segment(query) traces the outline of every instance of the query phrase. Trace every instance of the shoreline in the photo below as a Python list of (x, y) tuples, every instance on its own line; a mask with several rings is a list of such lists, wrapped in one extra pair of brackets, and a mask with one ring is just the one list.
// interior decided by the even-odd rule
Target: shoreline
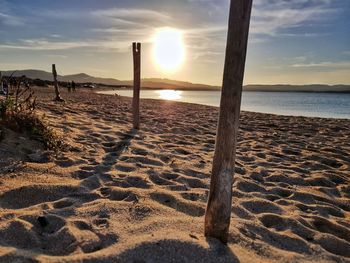
[[(97, 94), (84, 91), (73, 93), (61, 92), (67, 103), (52, 103), (53, 90), (37, 89), (39, 112), (56, 132), (62, 135), (69, 148), (38, 164), (25, 158), (29, 151), (46, 152), (24, 136), (20, 146), (15, 144), (19, 135), (6, 136), (0, 143), (0, 149), (17, 151), (17, 166), (13, 166), (14, 160), (8, 160), (8, 166), (1, 164), (0, 193), (0, 261), (16, 261), (63, 262), (67, 261), (128, 262), (142, 261), (151, 262), (249, 262), (253, 260), (258, 262), (346, 262), (350, 257), (350, 223), (350, 158), (350, 120), (301, 117), (290, 117), (260, 113), (242, 112), (238, 140), (236, 170), (234, 178), (231, 223), (228, 245), (203, 237), (204, 215), (209, 186), (218, 114), (218, 108), (202, 105), (145, 99), (141, 105), (141, 129), (137, 133), (131, 129), (131, 98)], [(45, 227), (37, 220), (42, 215), (49, 224)], [(5, 156), (0, 150), (0, 159)]]
[[(258, 90), (260, 89), (254, 90), (249, 90), (243, 89), (243, 92), (265, 92), (269, 93), (271, 92), (292, 93), (316, 93), (345, 94), (350, 94), (350, 91), (321, 91), (293, 90)], [(150, 90), (168, 90), (189, 91), (221, 91), (221, 88), (213, 89), (198, 89), (192, 88), (194, 89), (188, 88), (180, 88), (182, 87), (174, 88), (156, 88), (150, 87), (152, 88), (145, 87), (141, 87), (141, 90), (149, 91)], [(133, 90), (133, 88), (131, 87), (118, 87), (99, 85), (103, 87), (92, 89), (98, 91), (96, 92), (112, 90), (110, 91), (119, 90)]]
[[(277, 113), (267, 112), (254, 111), (246, 110), (242, 110), (240, 111), (245, 112), (258, 113), (267, 114), (290, 117), (301, 117), (312, 118), (331, 119), (335, 119), (350, 120), (350, 117), (341, 117), (315, 116), (295, 115), (290, 115), (281, 113), (281, 114)], [(139, 98), (142, 100), (148, 100), (165, 101), (183, 103), (187, 103), (197, 105), (201, 105), (219, 108), (219, 105), (217, 106), (207, 103), (208, 104), (204, 104), (193, 102), (184, 101), (178, 100), (171, 100), (159, 98)], [(127, 98), (131, 98), (132, 96), (133, 95), (128, 96), (116, 94), (108, 94), (103, 92), (118, 92), (118, 88), (114, 90), (92, 90), (93, 93), (106, 95), (111, 96), (116, 96), (116, 95)], [(132, 91), (132, 89), (120, 89), (119, 90), (124, 91)], [(143, 90), (146, 91), (160, 91), (155, 89), (150, 89), (152, 90)], [(249, 93), (253, 93), (257, 91), (255, 91), (246, 91)], [(335, 93), (326, 93), (329, 94), (337, 94)], [(183, 90), (175, 90), (178, 91), (185, 91)], [(290, 93), (294, 93), (296, 92), (292, 92)], [(214, 91), (217, 92), (219, 91)], [(284, 92), (287, 93), (289, 92)]]

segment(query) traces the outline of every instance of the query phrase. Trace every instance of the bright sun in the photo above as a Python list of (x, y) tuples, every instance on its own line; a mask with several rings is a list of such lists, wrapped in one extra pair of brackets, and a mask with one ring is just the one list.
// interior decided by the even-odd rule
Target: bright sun
[(181, 31), (173, 28), (163, 28), (158, 30), (154, 36), (153, 41), (154, 44), (153, 51), (154, 60), (157, 66), (163, 71), (171, 72), (177, 70), (184, 61), (185, 57), (185, 47), (183, 42), (182, 33)]

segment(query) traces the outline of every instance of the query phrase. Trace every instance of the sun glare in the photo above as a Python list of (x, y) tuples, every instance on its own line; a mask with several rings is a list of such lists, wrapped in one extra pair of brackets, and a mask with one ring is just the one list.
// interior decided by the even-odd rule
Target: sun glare
[(163, 28), (158, 30), (155, 35), (153, 39), (154, 46), (153, 47), (153, 54), (154, 60), (158, 68), (163, 71), (169, 72), (176, 71), (184, 61), (185, 57), (185, 47), (183, 42), (182, 33), (180, 30), (172, 28)]
[(166, 100), (179, 100), (181, 97), (182, 91), (172, 90), (161, 90), (156, 92), (159, 94), (159, 98)]

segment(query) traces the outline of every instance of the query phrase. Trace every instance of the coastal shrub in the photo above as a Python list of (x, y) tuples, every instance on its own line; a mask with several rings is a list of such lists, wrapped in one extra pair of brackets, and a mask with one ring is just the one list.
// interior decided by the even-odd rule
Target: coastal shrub
[(5, 98), (7, 99), (0, 100), (0, 115), (1, 119), (5, 120), (6, 119), (8, 115), (9, 109), (13, 108), (13, 102), (11, 98)]
[(63, 145), (62, 140), (53, 129), (48, 126), (35, 112), (36, 102), (36, 98), (32, 89), (26, 82), (20, 80), (13, 83), (6, 96), (0, 100), (0, 125), (6, 126), (6, 127), (18, 132), (27, 132), (32, 138), (40, 141), (44, 144), (46, 148), (54, 150), (60, 149)]
[(2, 122), (12, 126), (21, 125), (20, 123), (15, 123), (17, 115), (25, 114), (26, 115), (30, 115), (34, 113), (36, 100), (34, 93), (29, 84), (26, 83), (22, 80), (26, 78), (23, 75), (23, 79), (19, 79), (11, 78), (7, 80), (8, 86), (6, 92), (6, 97), (0, 99), (0, 115)]
[(39, 79), (35, 79), (31, 81), (34, 86), (43, 87), (48, 87), (47, 81)]

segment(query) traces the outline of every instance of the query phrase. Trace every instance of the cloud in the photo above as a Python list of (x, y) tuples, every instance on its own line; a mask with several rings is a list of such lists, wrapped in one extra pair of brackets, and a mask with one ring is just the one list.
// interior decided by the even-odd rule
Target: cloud
[[(56, 31), (62, 34), (49, 34), (50, 38), (28, 39), (24, 41), (17, 41), (13, 43), (0, 44), (0, 48), (5, 49), (49, 50), (55, 50), (81, 48), (97, 48), (100, 50), (117, 50), (121, 52), (121, 50), (127, 50), (131, 42), (136, 40), (145, 43), (150, 43), (150, 37), (158, 25), (171, 24), (171, 18), (168, 14), (148, 9), (126, 8), (109, 8), (111, 9), (85, 10), (74, 11), (70, 10), (45, 10), (35, 11), (38, 15), (38, 21), (50, 23), (56, 25), (65, 25), (70, 24), (76, 27), (79, 32), (76, 36), (66, 37), (60, 30)], [(83, 26), (80, 21), (86, 21)], [(57, 20), (54, 24), (52, 19)], [(42, 25), (36, 25), (40, 28)]]
[(227, 31), (227, 26), (221, 25), (207, 25), (202, 27), (196, 28), (190, 28), (183, 31), (187, 34), (198, 35), (216, 33), (222, 33)]
[(329, 61), (325, 61), (315, 63), (317, 62), (294, 64), (293, 63), (292, 67), (297, 68), (349, 68), (350, 70), (350, 61), (339, 61), (335, 62)]
[(115, 8), (111, 8), (113, 9), (97, 10), (92, 12), (92, 15), (102, 18), (119, 19), (124, 19), (128, 21), (140, 20), (155, 21), (168, 21), (170, 18), (170, 16), (161, 12), (145, 9), (137, 9)]
[(10, 6), (7, 1), (1, 0), (0, 1), (0, 26), (4, 26), (2, 25), (9, 26), (16, 26), (23, 25), (24, 22), (22, 18), (12, 14)]
[[(338, 11), (338, 10), (332, 7), (333, 0), (278, 0), (280, 1), (272, 0), (256, 0), (254, 6), (252, 16), (251, 33), (272, 35), (270, 36), (281, 34), (282, 30), (294, 28), (299, 26), (303, 26), (306, 22), (318, 22), (323, 20)], [(311, 36), (315, 33), (304, 32), (300, 35)]]
[(2, 25), (9, 26), (18, 26), (23, 24), (23, 19), (17, 16), (12, 14), (9, 4), (6, 1), (0, 0), (0, 26), (4, 26)]
[(130, 41), (122, 41), (114, 39), (103, 40), (69, 41), (53, 41), (49, 39), (42, 38), (38, 39), (23, 39), (18, 43), (12, 43), (0, 44), (0, 50), (3, 49), (32, 50), (42, 51), (55, 50), (65, 50), (79, 48), (92, 48), (95, 52), (103, 50), (107, 51), (122, 52), (126, 51), (130, 45)]
[(62, 50), (66, 49), (79, 48), (87, 46), (87, 43), (81, 42), (68, 42), (70, 41), (64, 42), (56, 42), (45, 39), (24, 39), (26, 40), (22, 40), (18, 43), (12, 43), (0, 44), (0, 49), (9, 49), (30, 50)]
[(277, 35), (284, 37), (294, 37), (292, 38), (297, 37), (306, 38), (321, 37), (328, 36), (331, 34), (329, 33), (280, 33)]
[(21, 18), (11, 15), (0, 12), (0, 25), (15, 26), (23, 25), (23, 22)]
[(65, 55), (52, 54), (48, 54), (43, 56), (46, 56), (44, 57), (54, 58), (61, 59), (65, 59), (69, 57)]
[(226, 36), (227, 26), (215, 25), (202, 25), (204, 26), (193, 28), (188, 28), (183, 30), (183, 34), (185, 40), (188, 57), (191, 60), (203, 63), (213, 63), (219, 61), (219, 63), (224, 55), (226, 40)]

